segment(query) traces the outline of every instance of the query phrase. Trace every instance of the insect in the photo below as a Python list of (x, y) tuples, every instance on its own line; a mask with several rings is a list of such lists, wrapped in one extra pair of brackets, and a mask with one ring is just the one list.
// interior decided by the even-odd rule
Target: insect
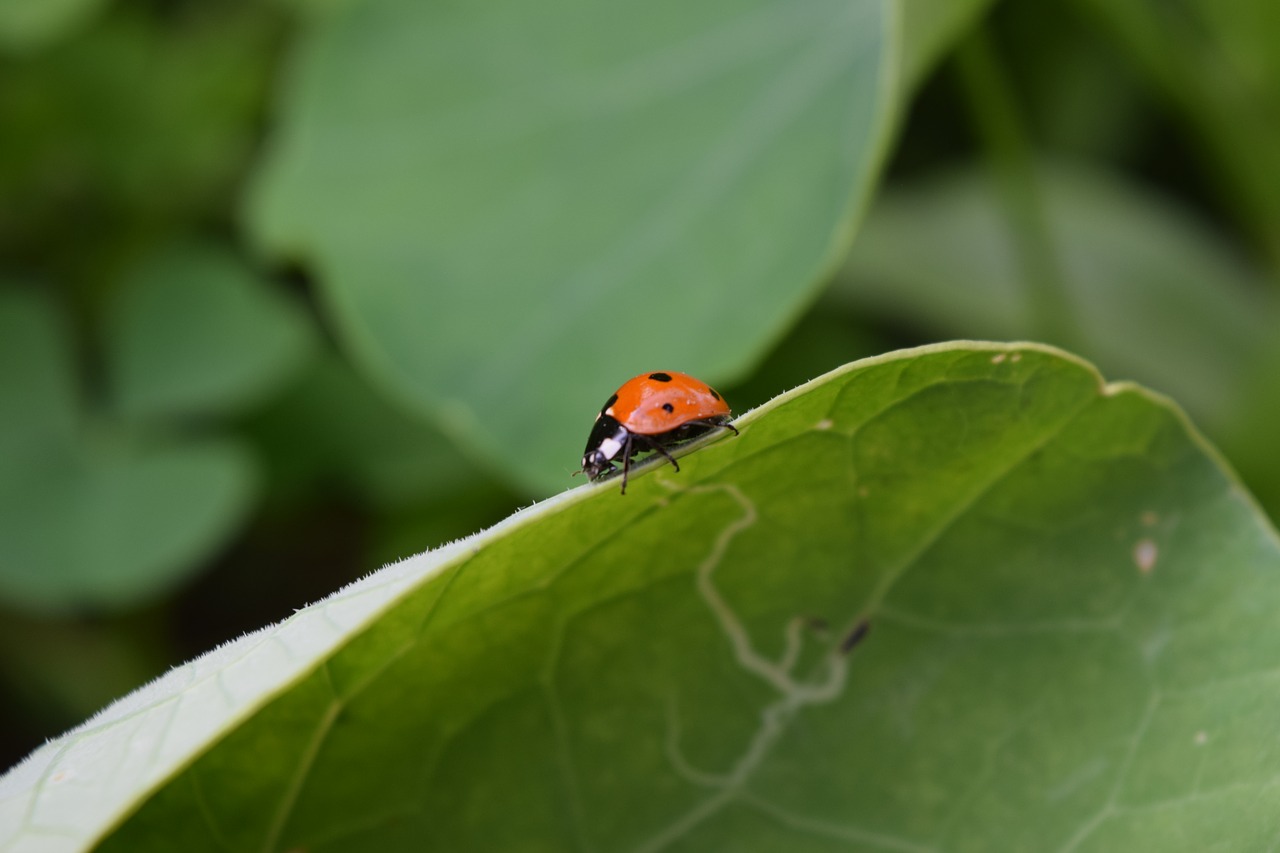
[(669, 450), (719, 427), (739, 433), (730, 422), (731, 410), (720, 395), (708, 385), (687, 374), (675, 372), (653, 372), (639, 375), (624, 383), (607, 401), (597, 416), (584, 452), (581, 471), (593, 481), (616, 472), (615, 461), (622, 459), (622, 491), (624, 495), (632, 457), (644, 451), (652, 451), (666, 459), (679, 471), (679, 466)]

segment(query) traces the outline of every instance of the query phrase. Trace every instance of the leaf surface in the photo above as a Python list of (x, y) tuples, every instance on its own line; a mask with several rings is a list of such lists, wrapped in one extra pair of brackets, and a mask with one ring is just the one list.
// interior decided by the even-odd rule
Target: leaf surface
[(243, 447), (232, 440), (207, 438), (187, 440), (140, 437), (119, 425), (91, 418), (84, 408), (71, 354), (71, 338), (49, 300), (33, 292), (16, 289), (0, 291), (0, 479), (0, 598), (12, 605), (47, 611), (64, 611), (81, 606), (116, 607), (139, 602), (180, 581), (238, 524), (252, 500), (257, 475), (252, 459)]
[(300, 368), (312, 345), (310, 326), (301, 309), (227, 250), (212, 244), (182, 243), (167, 247), (135, 269), (115, 295), (109, 314), (106, 342), (116, 407), (130, 417), (184, 416), (235, 412), (269, 396)]
[[(1038, 171), (1046, 221), (1064, 289), (1064, 301), (1073, 313), (1079, 337), (1071, 345), (1108, 371), (1131, 377), (1173, 396), (1209, 428), (1220, 432), (1240, 403), (1242, 388), (1269, 339), (1276, 311), (1262, 296), (1266, 288), (1257, 272), (1204, 223), (1173, 203), (1098, 170), (1047, 163)], [(1033, 315), (1018, 246), (993, 182), (979, 170), (963, 170), (919, 180), (885, 193), (872, 210), (836, 284), (836, 294), (860, 310), (921, 326), (940, 337), (1021, 338), (1029, 336)]]
[(0, 8), (0, 48), (14, 53), (21, 53), (38, 50), (73, 31), (95, 15), (105, 5), (104, 0), (7, 0)]
[(283, 126), (255, 188), (250, 220), (263, 243), (278, 254), (305, 260), (318, 274), (336, 325), (365, 370), (527, 489), (544, 493), (564, 487), (598, 407), (622, 379), (646, 370), (680, 369), (715, 381), (744, 372), (799, 311), (846, 245), (856, 213), (874, 184), (893, 108), (892, 2), (880, 0), (661, 2), (643, 7), (565, 2), (452, 7), (401, 0), (371, 0), (313, 20), (283, 102)]
[(1268, 0), (1237, 0), (1228, 4), (1208, 0), (1186, 0), (1173, 8), (1148, 0), (1079, 0), (1078, 6), (1090, 11), (1113, 36), (1135, 65), (1190, 127), (1213, 165), (1209, 188), (1224, 198), (1271, 262), (1271, 270), (1280, 269), (1280, 146), (1274, 143), (1280, 136), (1280, 57), (1274, 47), (1280, 37), (1280, 8)]
[[(1265, 749), (1280, 702), (1279, 551), (1274, 530), (1173, 406), (1133, 385), (1104, 385), (1091, 367), (1051, 349), (1028, 345), (946, 344), (865, 360), (831, 373), (740, 419), (741, 437), (721, 439), (635, 479), (623, 498), (614, 482), (582, 487), (524, 511), (482, 535), (389, 567), (293, 617), (178, 669), (38, 752), (0, 781), (0, 826), (11, 827), (6, 849), (35, 850), (45, 838), (106, 839), (100, 850), (221, 849), (682, 850), (1196, 849), (1223, 842), (1248, 850), (1271, 839), (1280, 759)], [(850, 652), (846, 641), (864, 619), (871, 633)]]

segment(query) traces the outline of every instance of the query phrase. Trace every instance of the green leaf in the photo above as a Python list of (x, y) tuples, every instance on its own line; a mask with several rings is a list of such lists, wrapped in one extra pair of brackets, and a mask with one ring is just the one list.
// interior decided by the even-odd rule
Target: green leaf
[(82, 416), (72, 365), (70, 338), (49, 301), (32, 292), (0, 289), (0, 454), (0, 599), (11, 605), (44, 611), (134, 604), (178, 583), (198, 567), (199, 560), (236, 528), (252, 500), (255, 472), (252, 460), (240, 445), (224, 440), (165, 441), (155, 436), (132, 436), (106, 423), (91, 423)]
[(118, 412), (132, 418), (233, 412), (255, 404), (278, 390), (300, 368), (313, 343), (309, 323), (300, 308), (230, 252), (214, 245), (189, 243), (171, 246), (139, 265), (115, 294), (107, 319), (106, 352)]
[(74, 381), (69, 333), (46, 299), (34, 290), (8, 287), (0, 290), (0, 399), (4, 415), (0, 419), (0, 460), (5, 468), (29, 454), (48, 446), (63, 447), (72, 444), (79, 416), (78, 390)]
[[(723, 438), (634, 480), (624, 498), (615, 482), (577, 489), (522, 512), (482, 535), (387, 568), (280, 624), (222, 647), (112, 706), (80, 729), (44, 747), (0, 781), (0, 844), (26, 851), (48, 838), (112, 850), (792, 850), (1260, 849), (1272, 840), (1280, 757), (1268, 748), (1280, 699), (1275, 673), (1280, 657), (1280, 543), (1255, 506), (1172, 405), (1136, 386), (1102, 383), (1091, 367), (1046, 347), (960, 343), (892, 354), (843, 367), (740, 419), (741, 437)], [(871, 633), (850, 653), (846, 638), (866, 619)]]
[(61, 610), (82, 606), (119, 607), (156, 597), (190, 576), (200, 565), (198, 560), (223, 541), (239, 524), (252, 499), (255, 475), (252, 460), (240, 445), (224, 440), (207, 440), (172, 446), (95, 447), (80, 453), (41, 456), (10, 468), (0, 486), (0, 598), (30, 609)]
[(477, 481), (492, 483), (476, 465), (470, 463), (438, 430), (393, 405), (368, 385), (348, 364), (330, 353), (316, 359), (298, 382), (274, 400), (251, 425), (274, 486), (303, 498), (313, 498), (317, 490), (336, 484), (366, 505), (388, 510), (423, 501), (449, 502)]
[(313, 19), (282, 103), (282, 123), (256, 187), (250, 216), (255, 232), (274, 252), (304, 259), (318, 273), (338, 330), (367, 371), (531, 490), (562, 489), (599, 405), (622, 380), (645, 370), (673, 367), (715, 379), (742, 373), (786, 326), (845, 247), (855, 214), (873, 186), (892, 112), (894, 67), (888, 0), (767, 0), (645, 4), (517, 3), (452, 6), (403, 0), (371, 0)]
[(1280, 420), (1280, 340), (1273, 334), (1264, 349), (1250, 366), (1228, 428), (1220, 440), (1225, 453), (1273, 520), (1280, 519), (1280, 455), (1276, 451), (1276, 425)]
[(954, 43), (994, 5), (993, 0), (900, 0), (903, 36), (902, 76), (901, 81), (904, 91), (909, 93), (915, 90), (934, 68)]
[(73, 31), (94, 16), (105, 4), (105, 0), (5, 0), (0, 6), (0, 49), (18, 53), (40, 49)]
[(148, 246), (193, 222), (223, 221), (227, 199), (237, 188), (260, 131), (262, 109), (279, 34), (279, 13), (260, 3), (205, 4), (162, 12), (144, 3), (113, 3), (99, 22), (26, 62), (7, 64), (0, 92), (0, 122), (7, 130), (0, 139), (0, 191), (6, 215), (0, 219), (0, 249), (61, 281), (67, 279), (95, 288), (137, 246)]
[[(1203, 223), (1169, 201), (1124, 183), (1119, 177), (1061, 164), (1040, 169), (1038, 189), (1079, 340), (1065, 341), (1110, 372), (1133, 377), (1175, 397), (1214, 431), (1220, 431), (1236, 403), (1244, 380), (1274, 326), (1274, 313), (1260, 297), (1265, 288), (1258, 275)], [(860, 310), (914, 324), (939, 337), (1029, 338), (1033, 317), (1014, 236), (989, 176), (974, 169), (917, 181), (885, 193), (872, 210), (837, 282), (837, 293)]]
[(1227, 4), (1208, 0), (1183, 0), (1171, 6), (1158, 0), (1079, 0), (1116, 38), (1137, 67), (1192, 128), (1213, 164), (1207, 186), (1223, 195), (1272, 261), (1272, 270), (1280, 270), (1280, 143), (1280, 54), (1274, 48), (1280, 40), (1280, 7), (1270, 0), (1236, 0)]

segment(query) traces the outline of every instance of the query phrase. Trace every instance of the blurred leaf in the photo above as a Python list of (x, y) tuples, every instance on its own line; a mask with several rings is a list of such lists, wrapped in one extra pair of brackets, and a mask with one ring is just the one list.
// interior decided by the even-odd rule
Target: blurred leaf
[(259, 403), (297, 373), (313, 346), (312, 330), (302, 309), (228, 250), (211, 244), (187, 243), (168, 247), (137, 267), (116, 292), (107, 317), (105, 345), (116, 407), (121, 414), (132, 417), (230, 413)]
[(97, 24), (27, 61), (6, 66), (0, 97), (0, 213), (0, 254), (20, 259), (60, 280), (76, 276), (96, 284), (133, 245), (154, 239), (153, 232), (169, 233), (195, 218), (212, 219), (209, 207), (227, 201), (259, 133), (260, 114), (273, 60), (279, 18), (264, 3), (187, 4), (169, 14), (148, 14), (144, 4), (116, 3)]
[(1273, 332), (1268, 338), (1262, 352), (1247, 366), (1240, 391), (1231, 410), (1232, 419), (1222, 439), (1223, 449), (1274, 521), (1280, 519), (1280, 454), (1277, 450), (1277, 426), (1280, 422), (1280, 338)]
[(0, 5), (0, 51), (22, 53), (40, 49), (71, 32), (97, 14), (106, 4), (106, 0), (5, 0)]
[(843, 302), (824, 296), (789, 330), (787, 334), (768, 354), (745, 382), (720, 388), (735, 410), (745, 410), (762, 404), (784, 392), (843, 364), (892, 349), (885, 334), (862, 323)]
[(799, 310), (847, 241), (854, 217), (874, 183), (891, 116), (893, 59), (887, 51), (887, 0), (821, 0), (646, 4), (512, 3), (452, 6), (403, 0), (370, 0), (312, 22), (285, 93), (283, 119), (251, 206), (253, 228), (271, 250), (311, 263), (326, 291), (336, 325), (364, 369), (414, 406), (432, 413), (453, 439), (480, 452), (527, 489), (546, 493), (566, 486), (595, 411), (620, 381), (645, 369), (680, 368), (714, 379), (742, 373)]
[(0, 467), (6, 468), (30, 454), (39, 454), (49, 448), (63, 449), (72, 445), (79, 417), (78, 389), (74, 380), (70, 334), (47, 300), (38, 291), (12, 287), (0, 287), (0, 413)]
[(902, 42), (901, 78), (903, 91), (908, 94), (917, 88), (964, 33), (986, 14), (994, 4), (993, 0), (900, 0), (899, 5), (903, 35)]
[(7, 609), (0, 618), (0, 678), (17, 696), (10, 700), (21, 706), (18, 710), (47, 734), (72, 725), (106, 703), (156, 676), (173, 663), (165, 655), (172, 650), (153, 636), (142, 638), (130, 636), (120, 625), (100, 618), (72, 621), (33, 618)]
[(521, 505), (520, 499), (490, 480), (480, 479), (461, 485), (453, 495), (437, 497), (381, 513), (373, 519), (366, 551), (360, 564), (366, 567), (379, 566), (399, 561), (423, 551), (457, 541), (497, 523)]
[(252, 498), (254, 467), (242, 448), (230, 442), (210, 440), (179, 445), (95, 450), (78, 455), (40, 457), (9, 469), (0, 485), (0, 596), (16, 605), (39, 610), (63, 610), (78, 606), (119, 607), (157, 596), (193, 573), (200, 559), (220, 543), (238, 525)]
[(75, 381), (70, 372), (69, 341), (50, 305), (32, 294), (5, 290), (0, 292), (0, 404), (5, 426), (0, 432), (0, 459), (5, 474), (0, 479), (0, 598), (19, 607), (53, 611), (82, 606), (122, 606), (156, 594), (191, 573), (199, 560), (235, 527), (250, 503), (254, 477), (253, 464), (242, 448), (229, 442), (208, 440), (169, 444), (154, 439), (142, 444), (103, 427), (92, 429), (73, 421)]
[(1003, 3), (992, 23), (1008, 86), (1016, 91), (1016, 107), (1028, 126), (1035, 147), (1062, 156), (1116, 163), (1137, 161), (1142, 143), (1149, 141), (1153, 126), (1163, 114), (1150, 98), (1145, 83), (1109, 42), (1098, 37), (1096, 25), (1080, 13), (1074, 0), (1032, 4)]
[(271, 471), (271, 480), (286, 493), (308, 498), (327, 487), (336, 487), (379, 509), (391, 509), (426, 500), (447, 500), (478, 480), (492, 485), (491, 477), (469, 461), (439, 431), (389, 402), (335, 355), (328, 353), (315, 361), (298, 382), (274, 400), (250, 426)]
[[(1125, 184), (1119, 178), (1081, 168), (1042, 168), (1039, 189), (1081, 339), (1070, 343), (1111, 373), (1134, 378), (1175, 396), (1216, 431), (1230, 415), (1249, 367), (1274, 325), (1274, 314), (1261, 297), (1263, 286), (1257, 276), (1208, 229), (1169, 202)], [(936, 336), (1017, 339), (1029, 336), (1030, 314), (1011, 235), (991, 182), (984, 173), (969, 171), (921, 181), (886, 193), (870, 214), (840, 278), (837, 292), (865, 311), (915, 324)]]
[(1270, 0), (1236, 0), (1230, 3), (1202, 0), (1079, 0), (1082, 7), (1091, 11), (1121, 43), (1139, 68), (1191, 125), (1214, 161), (1212, 187), (1221, 189), (1271, 259), (1274, 269), (1280, 271), (1280, 50), (1280, 5)]
[[(227, 645), (124, 699), (0, 779), (0, 815), (13, 851), (52, 837), (112, 850), (792, 850), (1262, 849), (1274, 836), (1276, 753), (1265, 749), (1279, 708), (1273, 674), (1280, 659), (1280, 544), (1254, 506), (1172, 405), (1130, 385), (1104, 385), (1088, 366), (1042, 347), (952, 344), (874, 358), (834, 372), (741, 419), (741, 432), (636, 480), (623, 498), (615, 482), (576, 490), (521, 513), (483, 535), (388, 568), (280, 624)], [(864, 618), (872, 633), (850, 657), (841, 646)]]

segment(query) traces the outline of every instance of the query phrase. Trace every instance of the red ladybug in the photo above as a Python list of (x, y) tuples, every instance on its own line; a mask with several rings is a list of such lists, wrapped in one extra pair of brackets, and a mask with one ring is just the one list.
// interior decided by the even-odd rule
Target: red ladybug
[(615, 472), (615, 462), (620, 456), (623, 467), (622, 491), (624, 495), (632, 456), (645, 451), (653, 451), (666, 459), (679, 471), (679, 465), (667, 450), (721, 427), (738, 432), (729, 422), (731, 411), (721, 396), (708, 385), (687, 374), (675, 372), (654, 372), (640, 375), (626, 382), (608, 400), (598, 415), (588, 440), (582, 461), (582, 471), (593, 481)]

